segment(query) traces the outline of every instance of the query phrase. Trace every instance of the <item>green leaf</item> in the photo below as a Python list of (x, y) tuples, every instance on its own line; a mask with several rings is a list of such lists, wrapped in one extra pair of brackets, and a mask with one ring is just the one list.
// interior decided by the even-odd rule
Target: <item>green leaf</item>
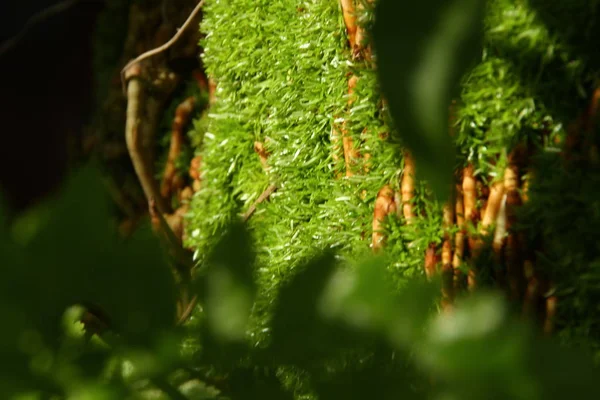
[[(0, 383), (2, 390), (14, 390), (20, 386), (35, 388), (53, 381), (53, 375), (71, 376), (69, 363), (81, 363), (81, 372), (98, 370), (103, 357), (102, 353), (92, 354), (76, 347), (72, 337), (64, 337), (64, 314), (67, 309), (75, 304), (91, 305), (107, 314), (105, 321), (124, 343), (154, 348), (160, 338), (173, 327), (175, 316), (175, 289), (174, 280), (157, 240), (149, 230), (141, 231), (129, 240), (121, 241), (112, 225), (105, 192), (98, 172), (88, 166), (69, 178), (63, 190), (40, 206), (41, 212), (29, 212), (26, 220), (32, 223), (34, 229), (13, 229), (11, 234), (17, 236), (17, 240), (0, 227), (1, 247), (9, 251), (2, 251), (4, 277), (0, 282), (0, 311), (6, 326), (0, 334), (0, 367), (2, 371)], [(73, 378), (71, 384), (76, 385), (77, 379)], [(48, 392), (56, 392), (57, 388), (51, 388)]]
[(220, 398), (218, 390), (197, 379), (195, 379), (186, 382), (180, 385), (179, 389), (186, 398), (190, 400), (215, 400)]
[(454, 151), (448, 128), (448, 108), (453, 97), (458, 94), (460, 77), (481, 57), (481, 43), (483, 36), (483, 14), (485, 7), (485, 0), (427, 0), (416, 2), (409, 2), (393, 0), (380, 0), (377, 4), (373, 31), (374, 45), (377, 57), (379, 79), (398, 133), (415, 158), (418, 174), (429, 181), (434, 192), (442, 202), (449, 197), (451, 177), (454, 165)]
[(582, 398), (600, 398), (600, 388), (598, 384), (600, 377), (600, 371), (597, 365), (594, 365), (590, 349), (580, 348), (567, 348), (559, 344), (556, 339), (542, 338), (536, 338), (534, 350), (529, 353), (528, 361), (534, 377), (539, 382), (540, 398), (547, 399)]
[[(335, 400), (339, 399), (350, 400), (361, 400), (370, 398), (383, 400), (402, 399), (410, 400), (425, 398), (416, 394), (412, 389), (416, 383), (416, 378), (407, 365), (400, 365), (405, 361), (402, 354), (396, 354), (390, 351), (385, 353), (388, 357), (384, 358), (380, 355), (361, 362), (349, 365), (329, 379), (318, 376), (314, 377), (316, 391), (320, 400)], [(394, 364), (389, 360), (392, 356), (399, 361)]]
[(246, 334), (248, 320), (253, 304), (256, 291), (256, 286), (253, 275), (255, 256), (251, 246), (251, 239), (247, 231), (242, 223), (234, 223), (227, 228), (227, 232), (214, 249), (207, 261), (207, 269), (205, 279), (205, 309), (209, 324), (214, 334), (224, 340), (237, 341), (243, 340)]
[(326, 252), (300, 268), (298, 272), (287, 283), (283, 285), (273, 313), (272, 324), (272, 341), (268, 351), (272, 356), (284, 363), (293, 363), (306, 366), (314, 364), (319, 359), (335, 352), (345, 345), (349, 344), (352, 336), (350, 331), (334, 324), (328, 319), (323, 316), (320, 310), (320, 300), (325, 288), (334, 269), (335, 259), (331, 252)]
[(433, 310), (434, 300), (439, 291), (439, 287), (434, 284), (414, 279), (410, 281), (398, 292), (391, 287), (388, 273), (385, 268), (385, 259), (378, 257), (372, 257), (358, 264), (354, 270), (343, 270), (335, 274), (323, 299), (322, 308), (328, 316), (340, 318), (350, 325), (362, 331), (377, 332), (386, 336), (392, 343), (401, 348), (411, 345), (421, 334)]
[(273, 370), (264, 368), (241, 367), (234, 370), (230, 375), (228, 381), (229, 388), (225, 394), (233, 400), (291, 400), (295, 398), (291, 393), (284, 390), (280, 381)]
[(415, 348), (416, 361), (442, 384), (441, 389), (457, 398), (474, 399), (486, 398), (495, 399), (562, 399), (567, 397), (582, 398), (595, 398), (600, 395), (597, 386), (599, 371), (593, 365), (591, 357), (580, 351), (562, 348), (557, 342), (535, 336), (529, 327), (510, 319), (507, 306), (500, 294), (485, 293), (474, 296), (458, 304), (452, 313), (443, 313), (432, 319), (422, 341)]
[(94, 305), (101, 308), (108, 317), (110, 327), (126, 341), (147, 345), (158, 335), (172, 327), (175, 316), (175, 283), (158, 240), (149, 228), (138, 230), (134, 236), (127, 240), (120, 240), (117, 232), (111, 222), (108, 200), (100, 175), (95, 169), (88, 167), (76, 172), (68, 181), (60, 196), (47, 203), (49, 209), (37, 230), (24, 247), (31, 279), (25, 292), (36, 294), (27, 298), (28, 305), (34, 314), (46, 316), (39, 320), (38, 329), (43, 329), (47, 337), (57, 336), (57, 326), (47, 322), (60, 317), (68, 307), (75, 304)]

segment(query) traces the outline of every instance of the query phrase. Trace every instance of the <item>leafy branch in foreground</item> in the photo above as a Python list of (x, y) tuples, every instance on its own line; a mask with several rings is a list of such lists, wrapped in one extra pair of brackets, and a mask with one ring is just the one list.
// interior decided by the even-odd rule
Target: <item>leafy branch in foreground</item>
[[(377, 56), (377, 71), (383, 93), (388, 102), (395, 127), (403, 142), (412, 152), (423, 178), (427, 180), (440, 201), (445, 202), (449, 197), (450, 180), (454, 165), (454, 152), (452, 140), (448, 134), (448, 108), (452, 100), (460, 91), (460, 79), (480, 58), (484, 24), (485, 0), (455, 0), (451, 1), (431, 0), (414, 3), (400, 2), (392, 0), (379, 0), (377, 4), (373, 34), (374, 45)], [(437, 10), (432, 15), (431, 10)]]
[[(5, 399), (20, 393), (50, 394), (65, 398), (118, 398), (231, 399), (290, 399), (300, 395), (322, 399), (359, 399), (370, 393), (377, 398), (405, 397), (419, 399), (439, 394), (467, 399), (507, 398), (560, 399), (570, 395), (589, 398), (600, 395), (596, 384), (598, 374), (587, 354), (564, 349), (512, 318), (500, 295), (484, 292), (457, 303), (452, 313), (437, 314), (439, 292), (436, 284), (413, 279), (400, 291), (391, 286), (384, 257), (363, 259), (350, 268), (341, 264), (329, 251), (298, 267), (296, 273), (281, 287), (269, 325), (271, 341), (257, 347), (249, 334), (250, 315), (257, 299), (254, 271), (258, 266), (252, 238), (242, 222), (229, 226), (225, 235), (200, 267), (196, 289), (202, 309), (184, 328), (175, 327), (176, 284), (160, 248), (148, 229), (124, 241), (110, 225), (104, 194), (97, 174), (86, 169), (73, 176), (61, 196), (35, 210), (9, 228), (3, 212), (0, 247), (4, 272), (0, 305), (5, 325), (0, 338), (0, 391)], [(104, 323), (104, 329), (92, 329), (91, 319), (71, 310), (79, 303)], [(182, 333), (199, 344), (191, 353), (181, 345)], [(286, 380), (295, 375), (302, 378), (295, 385)], [(77, 321), (86, 320), (84, 332)]]

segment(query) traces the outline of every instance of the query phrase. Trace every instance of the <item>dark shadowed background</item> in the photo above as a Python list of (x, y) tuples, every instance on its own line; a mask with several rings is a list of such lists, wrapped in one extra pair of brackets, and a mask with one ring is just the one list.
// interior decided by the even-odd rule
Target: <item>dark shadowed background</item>
[[(35, 203), (59, 184), (69, 164), (69, 146), (76, 146), (91, 110), (92, 100), (92, 37), (96, 18), (103, 5), (102, 0), (82, 0), (66, 10), (30, 27), (14, 46), (0, 55), (0, 118), (2, 137), (0, 143), (0, 188), (6, 201), (16, 211)], [(18, 34), (31, 16), (59, 1), (53, 0), (1, 0), (0, 5), (0, 44)]]

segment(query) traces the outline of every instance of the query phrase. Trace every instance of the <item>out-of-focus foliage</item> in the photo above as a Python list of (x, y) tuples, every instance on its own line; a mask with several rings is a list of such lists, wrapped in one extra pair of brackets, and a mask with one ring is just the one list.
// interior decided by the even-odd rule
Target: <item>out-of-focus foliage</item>
[(147, 230), (128, 241), (121, 241), (112, 227), (108, 205), (99, 174), (89, 168), (79, 172), (71, 178), (60, 196), (40, 205), (12, 224), (12, 229), (3, 220), (0, 258), (3, 271), (0, 305), (5, 325), (0, 342), (2, 347), (2, 392), (10, 393), (19, 389), (41, 387), (72, 390), (100, 372), (109, 355), (104, 346), (88, 346), (80, 335), (63, 337), (64, 328), (61, 322), (66, 311), (73, 306), (82, 305), (108, 316), (104, 323), (119, 336), (111, 339), (112, 346), (150, 350), (168, 345), (167, 336), (175, 316), (175, 285), (171, 272), (165, 266), (164, 257), (151, 232)]
[(480, 58), (486, 0), (428, 0), (414, 3), (391, 0), (378, 0), (373, 33), (378, 62), (377, 69), (384, 95), (389, 104), (390, 112), (394, 120), (395, 130), (401, 137), (403, 142), (414, 155), (420, 175), (427, 180), (440, 201), (445, 202), (450, 196), (451, 181), (454, 164), (454, 151), (451, 138), (448, 133), (449, 103), (461, 91), (458, 83), (462, 77)]
[[(4, 278), (2, 286), (1, 391), (3, 398), (29, 393), (32, 399), (51, 394), (68, 399), (166, 398), (185, 399), (272, 399), (313, 398), (324, 399), (402, 398), (531, 399), (595, 398), (600, 395), (596, 382), (599, 376), (587, 353), (563, 349), (551, 340), (539, 336), (527, 325), (511, 317), (501, 295), (483, 292), (460, 302), (452, 313), (437, 312), (437, 284), (414, 280), (399, 291), (390, 283), (383, 259), (371, 258), (360, 261), (350, 270), (327, 252), (302, 265), (281, 289), (270, 323), (271, 340), (260, 348), (252, 345), (247, 323), (254, 292), (252, 239), (242, 224), (231, 225), (204, 265), (197, 288), (203, 310), (185, 328), (174, 327), (174, 281), (156, 240), (143, 234), (123, 241), (112, 232), (97, 174), (87, 169), (74, 175), (62, 194), (27, 217), (29, 230), (18, 220), (11, 230), (4, 218), (0, 232)], [(107, 324), (96, 332), (91, 325), (81, 328), (81, 311), (69, 306), (83, 303)], [(192, 356), (181, 347), (182, 331), (199, 341)], [(293, 370), (302, 382), (300, 386), (288, 383)]]
[[(598, 224), (597, 167), (593, 162), (568, 171), (548, 141), (539, 145), (546, 153), (534, 161), (538, 177), (531, 188), (531, 203), (522, 210), (523, 231), (530, 242), (544, 242), (542, 268), (556, 279), (561, 302), (557, 320), (572, 347), (564, 348), (512, 314), (500, 293), (483, 292), (458, 300), (452, 313), (439, 313), (439, 282), (425, 282), (421, 275), (423, 247), (440, 240), (440, 208), (422, 181), (417, 188), (416, 210), (427, 215), (409, 228), (400, 217), (388, 220), (389, 251), (379, 258), (367, 257), (373, 198), (379, 187), (397, 177), (402, 159), (378, 136), (390, 130), (380, 111), (375, 73), (367, 64), (350, 61), (341, 14), (334, 1), (208, 1), (204, 25), (208, 74), (218, 82), (217, 101), (202, 123), (204, 167), (202, 191), (195, 197), (189, 241), (196, 246), (199, 263), (193, 288), (200, 303), (185, 326), (176, 325), (177, 286), (159, 242), (145, 229), (127, 240), (116, 236), (98, 174), (88, 169), (75, 174), (60, 195), (12, 222), (0, 207), (0, 263), (4, 277), (0, 282), (0, 398), (134, 399), (478, 399), (536, 399), (599, 398), (598, 373), (588, 349), (575, 346), (576, 339), (597, 336), (598, 251), (595, 236)], [(574, 115), (590, 82), (595, 58), (574, 44), (595, 27), (586, 13), (578, 14), (587, 33), (572, 32), (562, 37), (556, 33), (556, 2), (539, 13), (525, 0), (489, 0), (486, 14), (483, 59), (463, 80), (455, 144), (460, 156), (476, 164), (477, 172), (492, 175), (506, 163), (505, 148), (516, 140), (549, 128), (551, 138), (564, 136), (564, 126)], [(349, 71), (359, 77), (355, 101), (346, 116), (351, 135), (376, 159), (369, 172), (349, 179), (333, 179), (344, 163), (331, 157), (330, 128), (347, 106), (346, 75)], [(477, 23), (477, 7), (461, 14), (460, 2), (449, 2), (445, 8), (431, 8), (409, 22), (426, 28), (423, 41), (441, 36), (463, 49), (464, 43), (457, 39), (469, 25), (446, 26), (442, 15), (457, 6), (456, 21)], [(445, 116), (447, 96), (458, 83), (466, 56), (440, 66), (438, 86), (427, 92), (436, 127)], [(248, 208), (271, 181), (280, 188), (246, 225), (237, 222), (237, 211)], [(263, 141), (271, 154), (266, 175), (252, 149), (253, 141)], [(445, 147), (441, 129), (428, 127), (427, 146)], [(447, 158), (429, 158), (432, 182), (443, 182), (448, 171), (432, 167)], [(421, 110), (395, 125), (422, 126)], [(414, 71), (420, 59), (405, 57), (400, 70)], [(379, 67), (390, 73), (385, 54), (379, 54)], [(378, 36), (395, 21), (383, 17)], [(360, 21), (371, 24), (370, 7)], [(406, 48), (425, 51), (417, 42)]]

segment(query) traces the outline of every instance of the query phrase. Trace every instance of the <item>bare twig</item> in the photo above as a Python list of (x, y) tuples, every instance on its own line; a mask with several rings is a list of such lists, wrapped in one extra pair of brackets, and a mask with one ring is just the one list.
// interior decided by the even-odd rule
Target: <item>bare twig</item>
[(277, 185), (275, 184), (271, 184), (265, 190), (251, 206), (245, 214), (244, 213), (243, 220), (245, 222), (247, 222), (250, 217), (254, 214), (258, 205), (269, 198), (271, 194), (277, 190)]
[(197, 296), (194, 296), (187, 305), (187, 307), (183, 310), (178, 319), (177, 324), (179, 326), (184, 324), (189, 318), (191, 316), (194, 309), (197, 303)]
[(121, 80), (124, 94), (126, 91), (126, 83), (125, 74), (128, 69), (134, 65), (144, 60), (162, 52), (166, 50), (172, 46), (180, 38), (183, 33), (190, 25), (193, 20), (199, 12), (204, 4), (206, 0), (201, 0), (194, 9), (183, 24), (177, 31), (173, 37), (169, 41), (162, 45), (158, 47), (148, 51), (144, 53), (132, 60), (128, 62), (125, 66), (121, 71)]
[[(127, 146), (134, 168), (147, 199), (154, 198), (161, 213), (167, 212), (167, 207), (160, 195), (157, 183), (155, 182), (151, 164), (144, 149), (145, 142), (143, 129), (141, 121), (143, 106), (141, 99), (143, 96), (143, 86), (139, 79), (131, 79), (127, 87), (127, 100), (126, 122), (125, 137)], [(128, 71), (128, 77), (138, 77), (141, 73), (141, 68), (138, 67)]]

